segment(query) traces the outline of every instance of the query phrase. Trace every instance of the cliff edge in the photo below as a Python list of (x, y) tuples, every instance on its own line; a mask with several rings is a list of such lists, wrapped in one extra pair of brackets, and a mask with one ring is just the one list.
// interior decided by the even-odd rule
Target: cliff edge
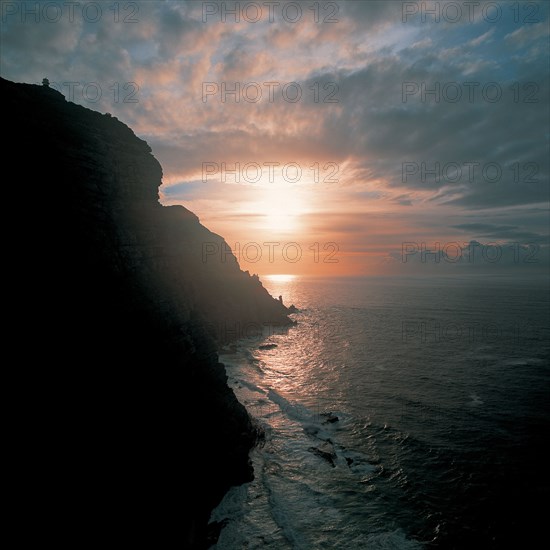
[[(11, 313), (13, 324), (23, 328), (22, 343), (16, 344), (21, 364), (30, 365), (27, 402), (38, 410), (30, 432), (40, 452), (31, 476), (36, 507), (58, 515), (87, 541), (104, 542), (108, 530), (110, 542), (151, 541), (159, 543), (168, 532), (177, 536), (185, 548), (204, 548), (208, 515), (230, 486), (252, 479), (248, 453), (258, 435), (247, 413), (228, 387), (224, 368), (218, 361), (216, 345), (238, 335), (236, 328), (247, 323), (288, 325), (287, 309), (268, 294), (258, 279), (241, 270), (233, 255), (203, 255), (205, 243), (227, 246), (221, 237), (204, 228), (192, 212), (178, 206), (164, 207), (157, 200), (163, 171), (148, 145), (116, 118), (67, 102), (61, 94), (45, 86), (18, 84), (0, 78), (2, 103), (3, 173), (9, 199), (3, 205), (15, 211), (10, 240), (16, 244), (11, 266), (16, 304)], [(59, 536), (59, 522), (43, 521), (43, 533)], [(184, 505), (194, 511), (185, 515)]]

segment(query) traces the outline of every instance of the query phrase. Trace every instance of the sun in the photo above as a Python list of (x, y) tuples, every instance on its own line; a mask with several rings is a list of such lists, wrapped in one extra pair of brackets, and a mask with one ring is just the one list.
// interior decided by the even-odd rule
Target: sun
[(258, 213), (261, 217), (261, 229), (276, 235), (291, 234), (295, 235), (303, 230), (303, 216), (307, 211), (307, 207), (302, 194), (288, 186), (280, 185), (282, 186), (265, 189), (263, 191), (261, 200), (257, 205)]

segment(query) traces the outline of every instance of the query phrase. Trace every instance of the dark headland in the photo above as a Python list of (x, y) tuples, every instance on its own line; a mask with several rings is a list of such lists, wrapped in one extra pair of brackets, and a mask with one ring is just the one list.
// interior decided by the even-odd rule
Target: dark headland
[(196, 215), (181, 206), (162, 207), (157, 198), (163, 170), (146, 143), (115, 118), (68, 102), (61, 94), (45, 86), (14, 83), (0, 78), (3, 145), (2, 173), (8, 199), (3, 205), (18, 221), (4, 237), (17, 246), (9, 263), (15, 285), (5, 290), (15, 301), (10, 321), (19, 328), (18, 352), (28, 389), (24, 403), (26, 440), (32, 440), (33, 452), (26, 463), (26, 484), (31, 487), (35, 526), (46, 542), (156, 542), (159, 547), (204, 548), (209, 514), (230, 487), (253, 478), (248, 454), (257, 437), (257, 430), (227, 384), (224, 368), (218, 361), (217, 348), (221, 342), (239, 335), (239, 327), (265, 324), (288, 325), (287, 308), (269, 295), (257, 278), (241, 270), (234, 257), (210, 256), (203, 262), (203, 243), (225, 244), (222, 238), (201, 225)]

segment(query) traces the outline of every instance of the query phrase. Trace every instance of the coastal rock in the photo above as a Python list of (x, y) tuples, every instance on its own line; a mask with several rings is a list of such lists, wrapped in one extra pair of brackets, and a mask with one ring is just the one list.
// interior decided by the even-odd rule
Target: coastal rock
[(259, 348), (261, 350), (270, 350), (278, 347), (277, 344), (270, 343), (272, 344), (268, 344), (260, 345)]
[(337, 416), (331, 412), (327, 412), (329, 413), (321, 413), (321, 414), (325, 419), (322, 424), (331, 424), (339, 421), (339, 420), (338, 416)]
[[(71, 504), (58, 510), (65, 521), (87, 533), (90, 524), (110, 525), (108, 518), (126, 518), (115, 523), (125, 532), (136, 532), (144, 541), (148, 531), (157, 546), (162, 532), (174, 532), (185, 548), (204, 548), (209, 514), (230, 487), (253, 479), (248, 453), (259, 436), (246, 411), (228, 387), (224, 366), (218, 362), (217, 347), (240, 337), (250, 324), (289, 325), (287, 308), (269, 295), (258, 278), (242, 271), (224, 239), (202, 226), (197, 216), (182, 206), (162, 206), (158, 200), (163, 171), (148, 145), (120, 120), (66, 101), (62, 94), (46, 86), (18, 84), (0, 78), (2, 103), (3, 171), (7, 197), (4, 204), (20, 212), (13, 238), (18, 249), (11, 263), (18, 281), (9, 289), (17, 298), (17, 307), (8, 313), (11, 322), (25, 332), (25, 345), (16, 349), (21, 363), (33, 365), (33, 385), (44, 388), (39, 417), (49, 418), (41, 456), (41, 492)], [(82, 497), (75, 506), (75, 493)]]
[(309, 447), (308, 451), (323, 459), (327, 462), (333, 467), (335, 467), (335, 463), (337, 459), (337, 456), (334, 447), (330, 441), (330, 440), (324, 442), (317, 447)]

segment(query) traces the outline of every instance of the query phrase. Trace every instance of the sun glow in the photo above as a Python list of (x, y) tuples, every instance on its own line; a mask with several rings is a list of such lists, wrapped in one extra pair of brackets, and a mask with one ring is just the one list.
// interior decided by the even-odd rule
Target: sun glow
[(271, 275), (266, 275), (265, 278), (271, 281), (281, 283), (286, 283), (294, 281), (297, 277), (296, 275), (290, 274), (269, 274)]
[(281, 234), (295, 233), (303, 229), (300, 217), (307, 212), (306, 204), (300, 194), (287, 186), (283, 185), (277, 188), (266, 189), (262, 201), (258, 203), (258, 211), (262, 216), (262, 228), (276, 235)]

